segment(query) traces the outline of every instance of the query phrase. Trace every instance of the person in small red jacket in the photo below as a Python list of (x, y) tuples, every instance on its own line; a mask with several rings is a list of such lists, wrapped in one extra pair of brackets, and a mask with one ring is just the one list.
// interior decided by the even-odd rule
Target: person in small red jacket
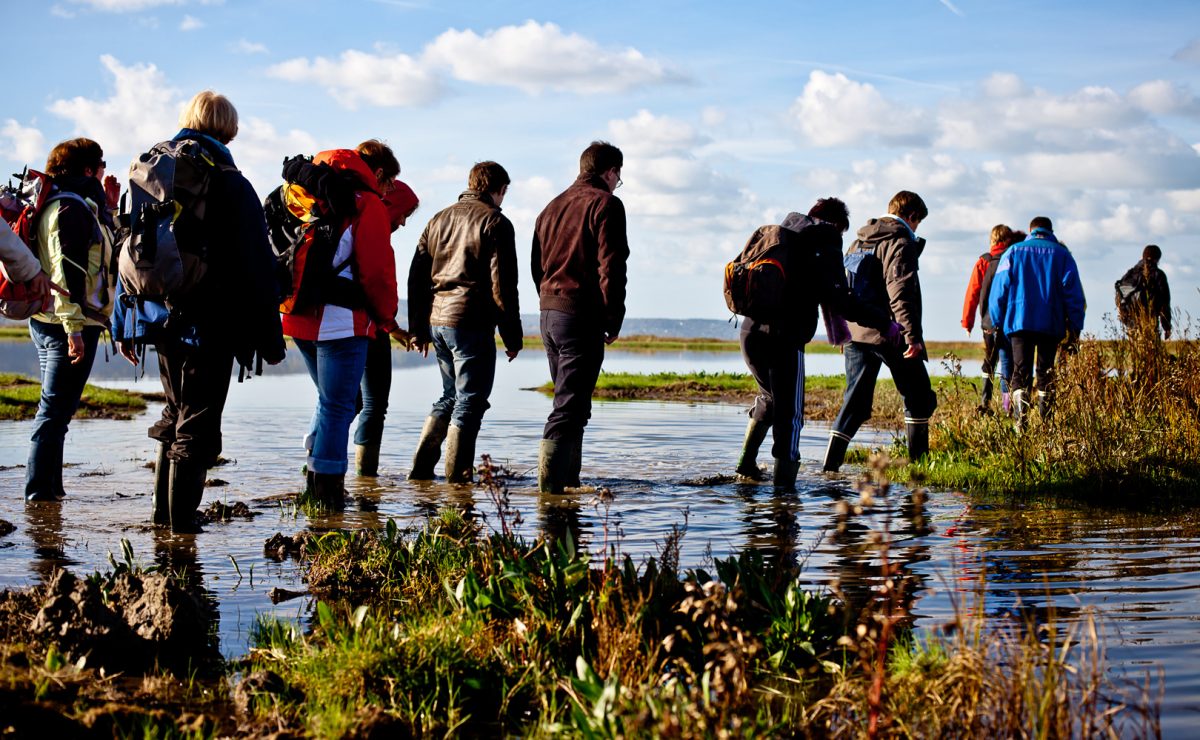
[(1007, 410), (1008, 384), (1011, 373), (1011, 351), (1008, 341), (1000, 330), (993, 326), (988, 311), (988, 295), (1001, 256), (1014, 241), (1014, 232), (1006, 225), (998, 224), (991, 231), (989, 251), (979, 257), (973, 267), (965, 297), (961, 324), (968, 334), (972, 334), (977, 311), (980, 318), (980, 327), (983, 334), (984, 352), (982, 371), (984, 377), (980, 409), (985, 410), (989, 407), (994, 388), (993, 377), (995, 370), (999, 368), (1001, 389), (1005, 410)]
[(398, 301), (394, 254), (390, 243), (391, 223), (380, 195), (393, 178), (372, 170), (356, 150), (340, 149), (318, 153), (313, 164), (326, 164), (353, 177), (360, 188), (355, 195), (355, 215), (347, 221), (332, 260), (334, 265), (346, 264), (339, 276), (352, 279), (361, 289), (361, 299), (348, 306), (325, 303), (283, 315), (283, 334), (292, 337), (318, 390), (318, 403), (305, 444), (307, 449), (308, 489), (317, 506), (334, 510), (344, 508), (344, 479), (348, 466), (347, 451), (350, 426), (355, 415), (356, 399), (366, 363), (369, 340), (379, 330), (390, 334), (407, 347), (410, 336), (399, 328), (395, 319)]

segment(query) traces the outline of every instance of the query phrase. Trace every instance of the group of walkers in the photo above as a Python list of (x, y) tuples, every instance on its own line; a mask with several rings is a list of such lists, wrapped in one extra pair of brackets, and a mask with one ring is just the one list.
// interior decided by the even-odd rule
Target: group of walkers
[[(308, 493), (320, 507), (342, 508), (351, 425), (357, 414), (355, 469), (359, 475), (376, 476), (391, 380), (391, 341), (436, 357), (443, 387), (420, 431), (408, 478), (430, 480), (445, 448), (445, 478), (454, 484), (472, 481), (477, 440), (495, 376), (497, 330), (509, 361), (522, 350), (515, 230), (501, 208), (512, 180), (502, 165), (488, 160), (472, 166), (459, 200), (434, 215), (421, 234), (408, 272), (408, 331), (399, 326), (395, 256), (389, 238), (420, 205), (391, 149), (380, 140), (285, 160), (281, 187), (263, 201), (236, 167), (229, 146), (238, 133), (238, 112), (225, 97), (205, 90), (181, 112), (179, 133), (142, 155), (130, 171), (134, 211), (120, 214), (120, 183), (108, 176), (100, 144), (82, 137), (57, 144), (45, 164), (54, 192), (41, 208), (27, 249), (4, 224), (0, 239), (5, 272), (42, 305), (29, 321), (41, 368), (42, 391), (31, 440), (24, 493), (29, 502), (61, 501), (63, 443), (106, 326), (124, 357), (138, 365), (149, 343), (156, 349), (166, 405), (148, 435), (159, 443), (153, 486), (153, 522), (176, 531), (194, 531), (207, 471), (222, 452), (221, 420), (235, 363), (243, 373), (283, 361), (290, 336), (317, 389), (318, 403), (304, 442)], [(820, 309), (831, 341), (844, 345), (847, 385), (822, 468), (838, 471), (854, 434), (870, 418), (877, 376), (886, 364), (903, 399), (909, 455), (916, 460), (928, 452), (928, 424), (937, 404), (926, 368), (918, 262), (926, 242), (915, 234), (929, 212), (920, 195), (902, 190), (891, 199), (885, 215), (867, 220), (844, 255), (841, 241), (851, 222), (844, 202), (830, 197), (751, 237), (788, 250), (787, 312), (744, 320), (739, 334), (743, 356), (759, 388), (735, 472), (746, 478), (766, 479), (755, 458), (771, 429), (775, 486), (795, 485), (804, 402), (804, 347), (815, 335)], [(594, 142), (581, 153), (578, 179), (544, 208), (534, 227), (530, 266), (539, 297), (540, 329), (555, 391), (539, 449), (538, 489), (552, 494), (580, 484), (583, 436), (606, 347), (619, 337), (624, 316), (628, 244), (624, 206), (617, 196), (624, 157), (611, 143)], [(1027, 413), (1035, 374), (1038, 406), (1048, 414), (1057, 346), (1083, 329), (1085, 303), (1075, 261), (1054, 235), (1049, 218), (1037, 217), (1027, 236), (1002, 225), (992, 229), (990, 250), (974, 264), (962, 324), (970, 333), (978, 307), (985, 347), (983, 407), (991, 402), (993, 370), (1000, 370), (1003, 403), (1019, 420)], [(1169, 337), (1169, 298), (1156, 247), (1147, 247), (1143, 264), (1124, 278), (1129, 314), (1148, 309), (1161, 317)], [(155, 172), (162, 158), (170, 158), (175, 193), (167, 208), (153, 200)], [(173, 246), (175, 279), (157, 292), (147, 287)], [(203, 175), (186, 180), (185, 163)]]
[[(471, 481), (477, 437), (495, 376), (497, 327), (510, 361), (522, 349), (515, 230), (500, 209), (511, 180), (501, 164), (476, 163), (457, 202), (433, 216), (421, 236), (409, 272), (409, 332), (399, 326), (395, 256), (389, 238), (420, 205), (391, 149), (379, 140), (284, 161), (283, 185), (263, 202), (236, 167), (229, 146), (238, 133), (238, 112), (226, 97), (205, 90), (182, 110), (179, 133), (140, 156), (131, 169), (132, 212), (124, 213), (119, 183), (106, 173), (101, 145), (85, 137), (62, 142), (49, 155), (46, 174), (54, 195), (39, 202), (27, 248), (5, 223), (0, 239), (5, 272), (39, 308), (30, 318), (30, 332), (38, 351), (42, 388), (27, 466), (25, 493), (28, 502), (55, 502), (66, 496), (62, 480), (63, 443), (106, 327), (123, 357), (138, 365), (148, 344), (155, 346), (166, 405), (148, 435), (159, 443), (153, 486), (153, 522), (181, 532), (194, 531), (207, 471), (222, 452), (221, 419), (236, 361), (240, 375), (283, 361), (289, 336), (300, 353), (317, 390), (317, 405), (305, 441), (306, 492), (319, 507), (342, 509), (350, 428), (357, 414), (355, 469), (360, 475), (376, 476), (390, 384), (392, 340), (428, 355), (431, 344), (444, 384), (418, 440), (409, 479), (432, 479), (444, 444), (448, 481)], [(542, 311), (542, 331), (556, 394), (539, 455), (538, 489), (556, 494), (579, 482), (582, 440), (606, 345), (617, 338), (623, 321), (628, 247), (624, 207), (613, 193), (621, 184), (622, 153), (608, 142), (593, 142), (580, 157), (580, 175), (537, 219), (532, 266)]]

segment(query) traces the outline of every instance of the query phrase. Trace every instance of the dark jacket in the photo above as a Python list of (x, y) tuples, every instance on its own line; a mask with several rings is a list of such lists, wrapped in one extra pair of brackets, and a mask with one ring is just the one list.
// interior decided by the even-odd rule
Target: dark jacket
[(524, 346), (518, 299), (518, 273), (513, 226), (487, 194), (469, 190), (460, 194), (458, 202), (434, 215), (421, 234), (409, 271), (408, 286), (409, 329), (421, 343), (430, 341), (430, 326), (490, 329), (498, 326), (505, 349), (517, 352)]
[(581, 174), (571, 186), (548, 204), (537, 219), (532, 247), (531, 268), (534, 281), (539, 293), (541, 309), (595, 317), (607, 335), (613, 338), (619, 334), (625, 313), (626, 265), (629, 255), (624, 205), (598, 176)]
[(191, 292), (177, 304), (171, 326), (179, 337), (196, 336), (201, 347), (206, 343), (228, 344), (242, 367), (251, 367), (256, 354), (267, 362), (283, 360), (285, 349), (278, 309), (278, 290), (274, 270), (274, 257), (268, 241), (266, 223), (261, 200), (247, 179), (236, 169), (229, 149), (208, 135), (185, 129), (175, 136), (175, 140), (190, 139), (197, 141), (220, 168), (209, 185), (204, 223), (207, 248), (207, 272)]
[(103, 185), (94, 177), (61, 175), (53, 178), (55, 190), (78, 196), (57, 199), (47, 204), (39, 214), (35, 245), (42, 269), (57, 283), (68, 290), (68, 297), (55, 293), (50, 311), (33, 315), (35, 321), (60, 324), (67, 334), (79, 332), (86, 325), (106, 325), (113, 309), (113, 282), (111, 270), (113, 220), (107, 209)]
[(790, 213), (780, 225), (796, 236), (787, 244), (791, 253), (788, 259), (787, 291), (790, 302), (788, 320), (767, 325), (747, 317), (743, 322), (742, 332), (767, 332), (801, 348), (813, 338), (818, 324), (818, 307), (823, 304), (840, 316), (880, 330), (886, 329), (891, 323), (885, 311), (861, 301), (848, 289), (842, 259), (842, 235), (835, 226), (799, 213)]
[[(923, 343), (921, 290), (918, 275), (918, 260), (925, 247), (925, 240), (916, 236), (905, 222), (896, 217), (887, 216), (871, 220), (858, 231), (856, 241), (848, 248), (847, 253), (860, 252), (865, 244), (872, 244), (881, 263), (886, 291), (886, 300), (881, 299), (877, 305), (901, 325), (903, 340), (909, 345)], [(851, 320), (849, 326), (852, 341), (875, 345), (885, 344), (886, 340), (879, 330)]]
[(1117, 283), (1118, 295), (1123, 286), (1134, 286), (1136, 299), (1131, 306), (1129, 302), (1122, 302), (1119, 297), (1117, 301), (1118, 314), (1121, 321), (1127, 327), (1131, 326), (1136, 318), (1135, 310), (1140, 310), (1157, 320), (1168, 336), (1171, 332), (1171, 303), (1169, 286), (1165, 273), (1152, 262), (1142, 260), (1129, 269)]

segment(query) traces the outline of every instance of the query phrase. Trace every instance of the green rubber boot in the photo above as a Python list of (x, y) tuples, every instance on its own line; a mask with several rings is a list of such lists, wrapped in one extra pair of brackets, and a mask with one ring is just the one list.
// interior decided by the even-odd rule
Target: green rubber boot
[(408, 480), (431, 480), (435, 477), (434, 468), (441, 455), (441, 447), (448, 434), (449, 419), (430, 415), (425, 420), (420, 440), (415, 451), (411, 469), (408, 475)]
[(750, 418), (746, 429), (742, 448), (735, 471), (738, 476), (756, 481), (762, 481), (766, 479), (766, 475), (758, 466), (756, 460), (760, 448), (770, 428), (770, 424)]

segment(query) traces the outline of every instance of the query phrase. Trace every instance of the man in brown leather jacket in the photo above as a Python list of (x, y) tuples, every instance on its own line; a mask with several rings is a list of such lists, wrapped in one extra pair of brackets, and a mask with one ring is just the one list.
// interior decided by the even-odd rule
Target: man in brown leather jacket
[(475, 444), (494, 381), (496, 356), (494, 336), (497, 326), (510, 362), (524, 346), (518, 301), (518, 275), (513, 224), (500, 212), (511, 179), (503, 167), (492, 161), (477, 163), (470, 172), (468, 187), (456, 203), (434, 215), (421, 235), (409, 272), (408, 287), (409, 323), (418, 348), (426, 355), (432, 342), (442, 377), (443, 391), (425, 423), (408, 478), (416, 480), (433, 479), (433, 469), (440, 456), (442, 441), (446, 441), (446, 477), (449, 482), (464, 483), (473, 479)]
[(622, 152), (610, 143), (595, 141), (585, 149), (580, 158), (580, 173), (574, 183), (547, 205), (537, 219), (532, 247), (531, 268), (540, 299), (540, 327), (554, 385), (554, 406), (545, 425), (539, 455), (539, 491), (559, 494), (564, 487), (579, 485), (582, 437), (591, 412), (591, 398), (602, 365), (605, 345), (617, 340), (625, 314), (626, 265), (629, 254), (624, 205), (613, 193), (621, 185)]

